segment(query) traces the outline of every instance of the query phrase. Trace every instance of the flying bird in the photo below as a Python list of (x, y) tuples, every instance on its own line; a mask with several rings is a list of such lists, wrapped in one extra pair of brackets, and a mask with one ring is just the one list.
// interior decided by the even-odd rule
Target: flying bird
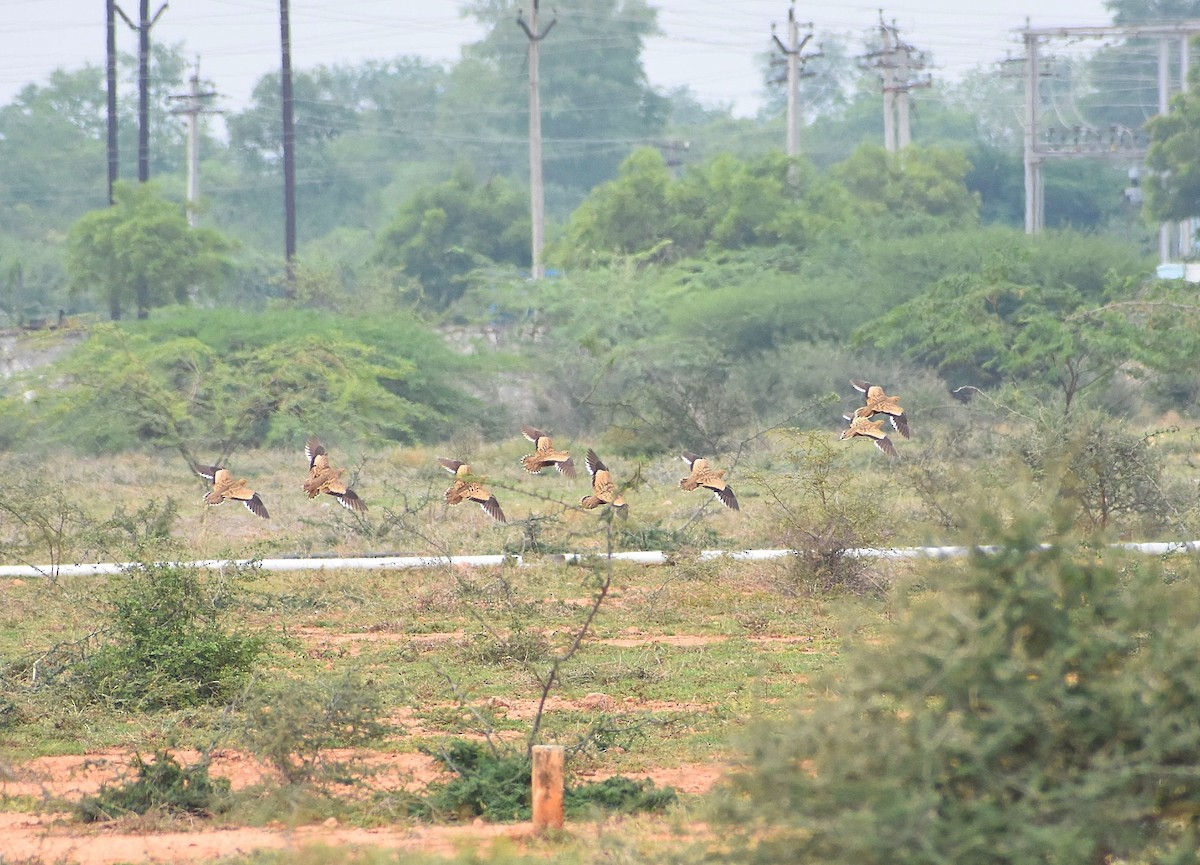
[(248, 488), (245, 479), (235, 479), (227, 469), (221, 467), (193, 465), (194, 470), (213, 484), (212, 488), (204, 497), (204, 502), (209, 505), (218, 505), (229, 499), (240, 501), (255, 515), (264, 519), (269, 519), (269, 513), (258, 493)]
[(840, 441), (860, 435), (872, 439), (877, 447), (885, 453), (894, 457), (898, 455), (894, 445), (882, 428), (884, 421), (870, 419), (871, 412), (869, 406), (864, 406), (857, 409), (853, 415), (844, 415), (844, 419), (850, 422), (850, 426), (840, 434)]
[(311, 500), (321, 493), (332, 495), (344, 508), (366, 514), (367, 506), (359, 496), (340, 479), (344, 469), (335, 469), (331, 467), (326, 449), (316, 437), (310, 437), (305, 443), (305, 454), (310, 466), (308, 475), (303, 484), (303, 490)]
[(570, 478), (576, 478), (575, 467), (572, 459), (567, 451), (555, 450), (551, 439), (535, 428), (526, 425), (522, 427), (522, 432), (525, 437), (535, 444), (535, 453), (521, 457), (520, 461), (525, 470), (530, 473), (540, 473), (543, 468), (552, 465), (556, 467), (560, 473)]
[(737, 499), (732, 488), (728, 486), (724, 480), (725, 470), (712, 468), (707, 459), (686, 451), (680, 457), (689, 464), (691, 471), (690, 475), (680, 480), (680, 488), (689, 491), (702, 487), (710, 490), (728, 507), (735, 511), (740, 509)]
[(455, 475), (455, 480), (445, 492), (445, 500), (452, 505), (468, 500), (478, 503), (485, 512), (499, 523), (506, 523), (506, 518), (496, 498), (474, 475), (470, 465), (463, 462), (439, 457), (438, 462), (445, 469)]
[(859, 380), (851, 380), (851, 385), (865, 395), (864, 405), (871, 410), (871, 414), (881, 413), (888, 415), (892, 425), (904, 438), (910, 438), (910, 433), (907, 412), (899, 405), (899, 397), (895, 395), (887, 395), (882, 387)]
[(581, 498), (581, 505), (586, 509), (593, 509), (602, 504), (608, 504), (615, 508), (626, 508), (626, 503), (613, 480), (609, 471), (606, 466), (599, 458), (593, 449), (587, 449), (585, 464), (592, 480), (592, 494)]

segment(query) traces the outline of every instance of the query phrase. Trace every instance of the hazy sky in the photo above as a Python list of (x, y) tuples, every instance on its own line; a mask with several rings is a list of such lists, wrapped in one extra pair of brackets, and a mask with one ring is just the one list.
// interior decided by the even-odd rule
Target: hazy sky
[[(689, 85), (705, 103), (732, 103), (739, 114), (752, 114), (758, 105), (761, 82), (756, 56), (770, 47), (771, 24), (785, 24), (788, 7), (786, 0), (656, 0), (663, 36), (650, 40), (643, 58), (652, 84), (659, 86)], [(473, 20), (460, 17), (458, 0), (290, 0), (294, 68), (415, 54), (437, 61), (455, 61), (462, 45), (482, 36)], [(894, 21), (905, 41), (932, 56), (934, 76), (952, 76), (1021, 52), (1017, 30), (1029, 20), (1034, 27), (1104, 25), (1112, 20), (1101, 0), (1028, 0), (1024, 4), (986, 0), (892, 0), (882, 7), (886, 20)], [(277, 67), (279, 60), (278, 0), (172, 0), (152, 31), (154, 41), (184, 44), (186, 54), (200, 57), (202, 78), (213, 81), (222, 95), (221, 106), (236, 109), (246, 105), (257, 78)], [(105, 0), (0, 0), (0, 104), (7, 104), (26, 83), (44, 83), (52, 69), (104, 64)], [(802, 1), (796, 5), (796, 20), (815, 23), (814, 44), (825, 33), (858, 35), (879, 22), (880, 3)], [(557, 8), (559, 23), (554, 38), (569, 28), (572, 0), (542, 0), (542, 9)], [(137, 35), (119, 21), (118, 50), (135, 53)], [(118, 4), (136, 21), (139, 0), (119, 0)], [(163, 3), (151, 0), (151, 15)]]

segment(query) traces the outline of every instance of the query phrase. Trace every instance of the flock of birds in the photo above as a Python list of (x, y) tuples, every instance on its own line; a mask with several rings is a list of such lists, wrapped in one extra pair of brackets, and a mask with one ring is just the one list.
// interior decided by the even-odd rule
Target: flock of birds
[[(859, 436), (871, 439), (885, 454), (897, 456), (896, 448), (883, 429), (885, 419), (875, 417), (882, 414), (902, 437), (910, 438), (907, 412), (901, 407), (897, 395), (887, 395), (883, 388), (864, 381), (852, 380), (850, 384), (864, 395), (864, 404), (844, 416), (850, 426), (841, 433), (840, 440)], [(310, 469), (301, 487), (310, 500), (324, 494), (332, 496), (346, 509), (362, 514), (368, 511), (366, 503), (342, 479), (343, 469), (332, 467), (326, 449), (316, 437), (310, 437), (305, 443), (305, 454)], [(439, 457), (437, 462), (455, 477), (443, 496), (449, 505), (456, 505), (466, 501), (476, 502), (495, 521), (505, 523), (506, 517), (497, 499), (467, 462)], [(195, 465), (194, 470), (213, 485), (203, 499), (207, 505), (218, 505), (227, 500), (240, 501), (256, 516), (269, 520), (268, 510), (258, 493), (224, 467)], [(737, 511), (740, 507), (734, 491), (725, 480), (725, 470), (716, 468), (705, 458), (685, 450), (680, 456), (689, 466), (689, 474), (678, 482), (685, 492), (702, 488), (710, 491), (728, 508)], [(522, 456), (519, 461), (527, 473), (538, 474), (550, 466), (569, 479), (577, 475), (570, 452), (554, 448), (551, 438), (536, 428), (527, 425), (522, 427), (522, 434), (534, 444), (534, 453)], [(591, 493), (581, 498), (581, 506), (587, 510), (607, 505), (624, 514), (627, 503), (607, 467), (592, 448), (587, 448), (585, 462), (592, 486)]]

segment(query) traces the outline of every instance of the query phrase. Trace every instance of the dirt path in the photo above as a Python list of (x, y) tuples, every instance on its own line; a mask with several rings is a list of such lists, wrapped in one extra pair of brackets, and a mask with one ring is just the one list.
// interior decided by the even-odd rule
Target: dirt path
[(533, 830), (530, 823), (493, 825), (481, 823), (464, 826), (440, 826), (397, 829), (363, 829), (340, 827), (332, 820), (320, 825), (285, 829), (240, 827), (236, 828), (141, 834), (82, 829), (77, 823), (64, 823), (62, 816), (0, 813), (0, 862), (9, 856), (14, 862), (35, 861), (89, 865), (112, 865), (116, 863), (166, 863), (193, 862), (248, 853), (255, 850), (296, 850), (315, 844), (330, 846), (347, 845), (409, 850), (452, 857), (463, 849), (485, 848), (498, 836), (520, 841), (532, 838)]
[[(209, 860), (263, 849), (295, 851), (314, 844), (329, 846), (348, 845), (414, 851), (451, 857), (472, 849), (484, 851), (497, 838), (508, 838), (521, 846), (535, 837), (531, 823), (489, 825), (480, 820), (461, 826), (427, 826), (363, 829), (341, 826), (332, 818), (321, 824), (291, 828), (279, 826), (214, 828), (199, 822), (195, 830), (154, 832), (81, 824), (63, 813), (0, 812), (0, 861), (88, 865), (112, 865), (116, 863), (170, 863)], [(115, 749), (88, 755), (43, 757), (12, 767), (12, 779), (0, 779), (0, 796), (25, 797), (40, 801), (74, 801), (127, 773), (131, 754)], [(441, 774), (433, 759), (421, 754), (395, 753), (371, 756), (380, 772), (372, 777), (378, 782), (402, 786), (423, 786)], [(706, 793), (720, 778), (724, 767), (710, 764), (695, 764), (628, 775), (653, 779), (658, 786), (673, 786), (682, 793)], [(262, 782), (267, 769), (248, 755), (230, 749), (212, 754), (211, 774), (228, 779), (235, 790)], [(171, 753), (185, 765), (199, 758), (199, 753), (183, 749)], [(580, 780), (602, 780), (598, 774), (582, 776)], [(592, 827), (579, 826), (577, 831), (592, 831)]]

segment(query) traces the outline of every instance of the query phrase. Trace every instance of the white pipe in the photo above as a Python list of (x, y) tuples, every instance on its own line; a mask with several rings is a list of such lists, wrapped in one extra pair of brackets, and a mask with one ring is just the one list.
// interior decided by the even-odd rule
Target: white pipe
[[(520, 555), (490, 555), (436, 556), (390, 556), (347, 558), (287, 558), (255, 560), (204, 560), (174, 563), (202, 569), (217, 570), (224, 568), (254, 566), (267, 571), (282, 572), (316, 570), (366, 570), (428, 568), (447, 566), (483, 567), (509, 564), (525, 566)], [(128, 562), (48, 565), (16, 565), (0, 566), (0, 577), (89, 576), (118, 574), (140, 563)], [(850, 548), (841, 552), (844, 556), (854, 558), (900, 559), (961, 557), (973, 550), (991, 554), (998, 549), (995, 545), (891, 548)], [(670, 563), (672, 555), (662, 551), (622, 551), (606, 556), (600, 553), (569, 553), (548, 557), (567, 563), (578, 563), (591, 559), (606, 559), (651, 565)], [(1112, 544), (1111, 548), (1155, 555), (1200, 552), (1200, 540), (1162, 542), (1131, 542)], [(698, 560), (709, 561), (724, 557), (737, 561), (754, 561), (776, 559), (801, 554), (794, 549), (759, 549), (755, 550), (702, 550)], [(1041, 544), (1042, 549), (1049, 549), (1051, 544)]]
[[(400, 557), (278, 559), (248, 560), (208, 560), (174, 563), (196, 568), (214, 570), (231, 567), (255, 566), (268, 571), (284, 572), (308, 570), (344, 569), (353, 570), (425, 568), (444, 566), (495, 566), (510, 562), (519, 565), (523, 564), (521, 556), (491, 555), (469, 555), (465, 556), (422, 556)], [(60, 565), (20, 565), (0, 566), (0, 577), (85, 576), (118, 574), (140, 563), (119, 563), (64, 564)]]

